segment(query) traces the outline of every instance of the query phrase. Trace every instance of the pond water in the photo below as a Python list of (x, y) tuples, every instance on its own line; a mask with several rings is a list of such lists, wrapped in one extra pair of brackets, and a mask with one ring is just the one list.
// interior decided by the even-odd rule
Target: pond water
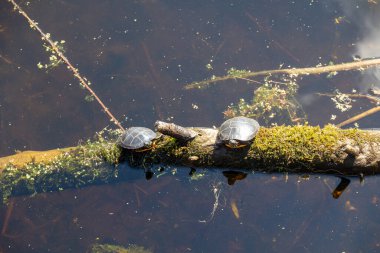
[[(280, 66), (307, 67), (323, 63), (352, 61), (354, 55), (378, 58), (380, 34), (380, 3), (376, 1), (270, 1), (266, 0), (250, 1), (170, 1), (147, 0), (135, 1), (20, 1), (25, 11), (55, 40), (63, 40), (67, 56), (92, 83), (92, 87), (123, 125), (153, 127), (155, 120), (171, 121), (184, 126), (218, 126), (223, 120), (223, 111), (241, 98), (250, 100), (257, 85), (237, 80), (222, 82), (203, 90), (184, 90), (185, 84), (225, 73), (230, 68), (257, 70), (276, 69)], [(345, 179), (332, 175), (265, 174), (247, 171), (246, 177), (235, 181), (227, 178), (221, 169), (199, 169), (190, 177), (190, 167), (168, 167), (163, 171), (155, 168), (152, 180), (146, 180), (142, 169), (124, 167), (129, 180), (116, 184), (94, 186), (57, 192), (15, 197), (0, 208), (0, 252), (86, 252), (94, 242), (125, 246), (136, 244), (155, 252), (380, 252), (380, 198), (378, 188), (380, 178), (376, 176), (366, 177), (363, 183), (357, 176)], [(86, 140), (105, 127), (112, 125), (97, 103), (84, 100), (87, 94), (64, 66), (46, 71), (37, 68), (37, 62), (47, 63), (49, 59), (38, 34), (30, 28), (25, 19), (13, 11), (10, 3), (3, 1), (0, 5), (0, 156), (13, 154), (15, 150), (44, 150), (75, 145), (81, 140)], [(338, 123), (374, 106), (366, 100), (357, 100), (349, 112), (339, 112), (329, 97), (317, 96), (316, 92), (331, 93), (337, 88), (342, 92), (366, 92), (369, 87), (379, 85), (378, 73), (369, 70), (362, 72), (345, 72), (332, 77), (325, 75), (304, 77), (298, 80), (299, 92), (297, 97), (312, 126)], [(359, 121), (360, 128), (380, 127), (380, 117), (375, 114)], [(344, 183), (351, 182), (339, 197), (332, 194), (340, 182)], [(331, 115), (338, 118), (332, 122)]]

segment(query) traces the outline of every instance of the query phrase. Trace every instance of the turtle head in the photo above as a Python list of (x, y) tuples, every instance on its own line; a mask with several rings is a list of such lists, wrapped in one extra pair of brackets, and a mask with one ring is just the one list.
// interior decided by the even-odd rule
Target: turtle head
[(226, 143), (225, 141), (225, 145), (230, 148), (241, 148), (246, 146), (247, 145), (246, 143), (242, 143), (236, 140), (232, 139), (233, 140), (228, 140)]

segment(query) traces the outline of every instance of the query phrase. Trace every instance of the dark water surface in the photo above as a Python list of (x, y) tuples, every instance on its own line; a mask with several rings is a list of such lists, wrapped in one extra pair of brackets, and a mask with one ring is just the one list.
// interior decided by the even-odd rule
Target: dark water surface
[[(92, 83), (92, 87), (125, 127), (133, 125), (152, 127), (156, 120), (172, 121), (185, 126), (218, 126), (223, 120), (223, 112), (230, 103), (236, 103), (240, 98), (251, 99), (255, 86), (242, 81), (228, 81), (203, 90), (183, 90), (184, 84), (224, 73), (232, 67), (255, 70), (275, 69), (282, 65), (296, 67), (314, 66), (320, 63), (352, 61), (352, 56), (377, 57), (380, 50), (380, 5), (373, 1), (169, 1), (148, 0), (136, 1), (58, 1), (20, 1), (22, 6), (54, 40), (65, 40), (66, 55)], [(367, 177), (362, 184), (355, 176), (348, 187), (337, 200), (330, 194), (340, 181), (339, 177), (320, 175), (303, 176), (297, 175), (249, 173), (247, 177), (230, 186), (220, 170), (198, 170), (201, 179), (195, 180), (188, 175), (190, 168), (166, 168), (164, 172), (156, 171), (152, 180), (147, 181), (142, 170), (125, 168), (131, 180), (115, 185), (92, 186), (83, 189), (11, 198), (9, 205), (0, 207), (0, 252), (85, 252), (92, 243), (110, 243), (120, 245), (138, 244), (155, 252), (380, 252), (380, 215), (379, 176)], [(98, 131), (111, 124), (95, 102), (85, 102), (86, 94), (64, 65), (48, 71), (37, 69), (37, 62), (48, 62), (48, 56), (37, 33), (12, 8), (8, 2), (2, 0), (0, 9), (0, 156), (13, 154), (15, 150), (43, 150), (76, 145), (80, 141), (91, 137)], [(349, 112), (339, 113), (329, 98), (312, 95), (318, 92), (353, 91), (365, 92), (369, 86), (380, 85), (375, 72), (346, 72), (328, 79), (325, 75), (306, 77), (299, 81), (300, 88), (299, 99), (311, 125), (326, 125), (334, 113), (337, 123), (374, 106), (359, 99)], [(360, 120), (360, 127), (380, 127), (379, 114)], [(205, 68), (210, 62), (214, 70)]]

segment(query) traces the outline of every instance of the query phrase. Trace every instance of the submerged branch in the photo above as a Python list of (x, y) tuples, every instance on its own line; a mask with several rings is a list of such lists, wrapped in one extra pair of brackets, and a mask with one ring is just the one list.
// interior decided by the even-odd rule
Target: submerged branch
[(278, 74), (287, 74), (293, 76), (320, 74), (324, 73), (344, 71), (355, 70), (363, 70), (370, 67), (374, 67), (380, 65), (380, 58), (375, 58), (373, 59), (369, 59), (358, 61), (350, 62), (339, 64), (323, 66), (300, 68), (277, 69), (275, 70), (266, 70), (255, 72), (246, 71), (246, 72), (236, 75), (228, 75), (217, 77), (198, 82), (195, 82), (185, 85), (185, 89), (204, 88), (211, 84), (222, 81), (239, 78), (249, 78), (257, 76), (262, 76)]
[[(323, 128), (307, 126), (281, 126), (270, 128), (261, 127), (251, 145), (242, 148), (231, 149), (216, 143), (217, 130), (212, 128), (185, 128), (192, 132), (197, 133), (193, 139), (181, 140), (165, 134), (157, 140), (152, 150), (141, 152), (134, 152), (120, 148), (116, 143), (117, 133), (111, 139), (100, 136), (95, 140), (66, 151), (60, 151), (52, 157), (37, 159), (30, 158), (23, 163), (15, 164), (11, 160), (16, 161), (23, 153), (1, 159), (0, 178), (0, 191), (4, 198), (12, 195), (61, 190), (68, 188), (75, 188), (93, 184), (108, 183), (122, 180), (125, 167), (119, 166), (126, 162), (133, 166), (149, 167), (155, 164), (179, 165), (193, 167), (209, 167), (232, 168), (271, 172), (310, 173), (331, 173), (347, 175), (358, 174), (364, 174), (368, 175), (380, 173), (380, 131), (366, 131), (355, 129), (340, 129), (330, 125)], [(172, 134), (164, 129), (165, 124), (161, 124), (161, 131)], [(172, 136), (176, 136), (179, 132), (175, 131)], [(173, 124), (167, 124), (172, 128)]]
[[(371, 102), (375, 103), (376, 104), (380, 104), (380, 98), (372, 95), (366, 94), (343, 94), (350, 98), (367, 99)], [(337, 96), (336, 94), (326, 93), (316, 93), (316, 95), (323, 96), (331, 97), (335, 97)]]
[[(355, 122), (356, 121), (380, 111), (380, 106), (376, 106), (366, 111), (361, 113), (342, 122), (336, 125), (338, 127), (342, 127)], [(380, 104), (380, 98), (375, 96), (364, 94), (344, 94), (347, 96), (351, 98), (364, 98), (369, 100), (372, 102), (378, 104), (376, 105)], [(317, 95), (323, 96), (334, 97), (337, 95), (335, 94), (331, 94), (317, 93)]]
[(339, 127), (345, 126), (361, 119), (368, 116), (380, 111), (380, 106), (376, 106), (366, 111), (348, 119), (336, 125)]

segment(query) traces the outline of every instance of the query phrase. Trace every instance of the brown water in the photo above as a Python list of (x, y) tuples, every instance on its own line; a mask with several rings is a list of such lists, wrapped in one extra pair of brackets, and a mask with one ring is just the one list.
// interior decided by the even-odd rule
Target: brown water
[[(314, 66), (320, 63), (351, 61), (355, 53), (364, 57), (378, 57), (380, 5), (371, 2), (341, 1), (156, 1), (36, 1), (20, 4), (55, 40), (65, 40), (66, 55), (93, 84), (93, 88), (125, 127), (135, 125), (151, 127), (157, 119), (175, 122), (185, 126), (218, 126), (223, 120), (222, 113), (230, 103), (236, 103), (239, 98), (251, 99), (255, 86), (241, 81), (228, 81), (204, 90), (183, 90), (184, 84), (224, 73), (232, 67), (255, 70), (276, 69), (281, 64), (297, 67)], [(94, 243), (110, 243), (120, 245), (137, 244), (158, 252), (380, 252), (379, 177), (367, 177), (362, 184), (358, 178), (350, 178), (351, 183), (337, 200), (330, 195), (340, 181), (339, 177), (320, 175), (304, 178), (299, 175), (267, 174), (249, 172), (246, 178), (229, 185), (221, 170), (197, 170), (205, 175), (199, 180), (191, 180), (188, 168), (166, 168), (164, 172), (156, 170), (152, 180), (147, 181), (142, 170), (125, 167), (129, 180), (116, 185), (105, 185), (11, 199), (9, 205), (0, 208), (0, 252), (84, 252)], [(48, 57), (36, 32), (31, 30), (25, 20), (13, 10), (10, 4), (3, 0), (0, 7), (0, 156), (11, 154), (16, 150), (42, 150), (73, 145), (111, 124), (96, 103), (84, 101), (85, 93), (64, 66), (47, 72), (37, 68), (37, 62), (47, 62)], [(339, 113), (328, 98), (315, 96), (314, 92), (332, 92), (337, 88), (345, 93), (354, 89), (364, 92), (370, 84), (379, 84), (374, 72), (348, 72), (329, 79), (324, 75), (300, 79), (300, 100), (312, 126), (328, 124), (333, 113), (339, 122), (371, 107), (368, 101), (357, 101), (349, 112)], [(379, 115), (374, 115), (359, 121), (361, 127), (380, 127)], [(211, 62), (213, 71), (204, 67)]]

